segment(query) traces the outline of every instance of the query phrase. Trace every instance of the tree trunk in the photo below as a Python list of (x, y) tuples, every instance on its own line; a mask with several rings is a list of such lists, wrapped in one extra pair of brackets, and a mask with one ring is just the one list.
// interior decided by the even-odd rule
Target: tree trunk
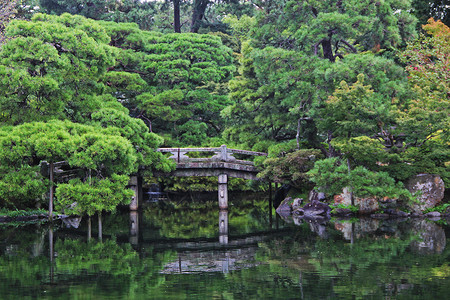
[(190, 31), (194, 33), (197, 33), (199, 29), (201, 24), (201, 20), (204, 18), (204, 14), (207, 7), (209, 3), (209, 0), (194, 0), (193, 7), (193, 11), (191, 23), (191, 27)]
[(335, 57), (333, 53), (331, 42), (331, 38), (327, 40), (327, 39), (322, 40), (321, 44), (322, 44), (323, 53), (324, 57), (328, 59), (332, 62), (336, 61), (335, 60)]
[(297, 149), (298, 150), (300, 150), (300, 136), (301, 122), (302, 118), (299, 118), (298, 120), (296, 137)]
[(174, 23), (174, 29), (175, 33), (181, 33), (180, 13), (180, 0), (173, 0), (174, 10), (174, 20), (173, 25)]

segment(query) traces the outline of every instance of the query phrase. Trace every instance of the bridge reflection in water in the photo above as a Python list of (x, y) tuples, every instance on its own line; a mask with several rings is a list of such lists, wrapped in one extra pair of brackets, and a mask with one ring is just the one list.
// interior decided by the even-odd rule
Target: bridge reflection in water
[[(218, 238), (192, 238), (188, 239), (178, 238), (171, 238), (153, 239), (143, 238), (143, 234), (140, 231), (140, 227), (145, 225), (140, 220), (140, 214), (136, 211), (130, 211), (129, 243), (137, 250), (150, 248), (154, 251), (164, 251), (169, 249), (177, 252), (177, 258), (167, 263), (161, 271), (162, 274), (185, 273), (210, 272), (221, 272), (226, 273), (243, 268), (247, 268), (261, 264), (256, 258), (259, 243), (273, 239), (274, 237), (283, 235), (290, 228), (280, 229), (277, 222), (276, 229), (272, 229), (272, 223), (268, 224), (268, 229), (252, 233), (233, 235), (229, 239), (229, 214), (228, 210), (218, 210)], [(269, 208), (269, 215), (273, 211)]]

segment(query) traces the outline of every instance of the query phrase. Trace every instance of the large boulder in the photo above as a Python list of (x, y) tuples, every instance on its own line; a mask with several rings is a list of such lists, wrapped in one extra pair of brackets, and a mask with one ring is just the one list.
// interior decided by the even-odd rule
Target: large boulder
[(411, 204), (411, 209), (416, 212), (421, 211), (434, 207), (441, 202), (444, 197), (445, 188), (443, 180), (438, 175), (426, 174), (419, 174), (408, 180), (406, 187), (413, 195), (417, 195), (418, 203)]
[(326, 204), (322, 202), (317, 201), (313, 201), (309, 203), (308, 203), (302, 207), (297, 209), (293, 211), (293, 215), (294, 214), (298, 216), (303, 216), (311, 218), (314, 218), (320, 216), (329, 216), (331, 211), (331, 207)]
[(343, 190), (342, 194), (336, 195), (334, 197), (334, 204), (336, 205), (340, 204), (347, 205), (352, 205), (351, 198), (352, 197), (348, 187), (345, 187)]
[[(353, 202), (358, 209), (359, 214), (370, 214), (375, 212), (379, 210), (379, 202), (377, 198), (373, 197), (361, 198), (355, 197)], [(348, 206), (352, 204), (351, 197), (352, 199), (352, 195), (349, 188), (345, 187), (343, 190), (342, 194), (334, 196), (334, 204), (338, 206), (340, 204)]]
[(355, 205), (359, 207), (359, 211), (358, 209), (359, 214), (370, 214), (375, 212), (379, 210), (379, 203), (377, 198), (375, 197), (370, 197), (366, 198), (356, 198), (355, 201)]
[(308, 195), (308, 202), (319, 201), (321, 201), (325, 199), (326, 198), (324, 193), (322, 192), (318, 192), (318, 191), (314, 189), (310, 191)]
[(292, 198), (291, 197), (287, 197), (282, 201), (281, 202), (276, 209), (276, 212), (280, 215), (286, 215), (291, 214), (292, 208), (291, 210), (291, 206)]
[(276, 212), (281, 215), (290, 214), (292, 211), (297, 209), (300, 208), (301, 204), (303, 203), (303, 199), (301, 198), (296, 198), (293, 200), (292, 201), (292, 197), (288, 197), (284, 199), (276, 209)]

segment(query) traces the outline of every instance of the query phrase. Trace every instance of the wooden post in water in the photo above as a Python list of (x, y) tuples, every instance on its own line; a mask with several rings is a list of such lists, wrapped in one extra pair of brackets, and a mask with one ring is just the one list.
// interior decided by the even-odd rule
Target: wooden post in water
[(272, 184), (273, 183), (269, 182), (269, 219), (270, 227), (272, 228), (273, 221), (272, 208), (273, 204), (272, 195)]
[(142, 183), (142, 177), (138, 175), (134, 175), (130, 177), (129, 185), (128, 183), (129, 188), (133, 190), (134, 194), (132, 197), (129, 207), (130, 211), (135, 211), (139, 209), (139, 205), (142, 201), (143, 196)]
[(102, 217), (101, 210), (98, 214), (98, 237), (101, 242), (102, 240)]
[(49, 193), (49, 220), (52, 221), (53, 217), (53, 205), (54, 191), (53, 187), (54, 177), (54, 164), (51, 162), (49, 165), (50, 188)]
[(89, 242), (91, 240), (92, 232), (91, 217), (92, 216), (88, 216), (88, 234), (87, 238)]
[(228, 177), (226, 174), (222, 174), (218, 176), (218, 193), (219, 209), (228, 209), (228, 190), (227, 192)]

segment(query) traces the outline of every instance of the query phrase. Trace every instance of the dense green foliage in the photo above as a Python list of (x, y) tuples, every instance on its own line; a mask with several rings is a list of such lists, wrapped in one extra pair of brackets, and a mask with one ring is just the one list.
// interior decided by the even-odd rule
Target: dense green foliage
[[(325, 157), (339, 157), (347, 160), (340, 175), (339, 171), (319, 184), (316, 177), (311, 178), (322, 189), (332, 186), (329, 196), (339, 192), (349, 183), (346, 174), (353, 173), (367, 178), (360, 186), (380, 183), (380, 190), (361, 189), (357, 186), (353, 187), (355, 194), (399, 197), (407, 196), (397, 183), (421, 172), (439, 174), (448, 185), (448, 164), (449, 121), (448, 94), (441, 92), (448, 91), (447, 26), (431, 24), (424, 27), (431, 36), (416, 41), (415, 18), (409, 13), (410, 1), (359, 2), (309, 1), (268, 1), (254, 19), (255, 24), (247, 31), (242, 30), (244, 24), (249, 24), (248, 18), (228, 18), (229, 22), (242, 43), (239, 73), (230, 83), (230, 96), (234, 103), (221, 112), (229, 124), (224, 132), (226, 138), (240, 145), (262, 151), (261, 146), (270, 149), (269, 145), (295, 140), (298, 149), (319, 148)], [(295, 181), (291, 170), (283, 172), (288, 178), (272, 178), (279, 182)], [(303, 164), (293, 163), (292, 168), (301, 172)], [(262, 174), (272, 171), (273, 165), (270, 157), (268, 167)]]
[[(423, 33), (417, 32), (417, 17), (423, 22), (424, 15), (448, 17), (443, 6), (431, 1), (428, 8), (419, 1), (235, 1), (185, 1), (143, 2), (135, 0), (107, 1), (63, 0), (26, 0), (0, 3), (2, 8), (0, 33), (5, 34), (0, 50), (0, 138), (1, 142), (0, 195), (2, 206), (22, 208), (41, 204), (50, 184), (36, 171), (40, 161), (66, 160), (72, 168), (80, 168), (79, 179), (62, 184), (57, 194), (61, 199), (60, 209), (76, 199), (75, 195), (89, 199), (106, 196), (126, 185), (125, 177), (143, 167), (149, 176), (154, 169), (169, 171), (174, 166), (154, 149), (160, 146), (216, 146), (226, 143), (230, 146), (272, 153), (266, 161), (260, 158), (254, 160), (262, 168), (261, 177), (276, 182), (290, 183), (300, 188), (310, 188), (311, 181), (327, 191), (331, 196), (349, 183), (358, 195), (400, 196), (401, 183), (417, 173), (434, 173), (440, 175), (448, 186), (450, 178), (449, 77), (449, 29), (443, 22), (430, 20)], [(337, 158), (346, 162), (331, 183), (307, 173), (315, 162), (320, 170), (322, 158)], [(123, 204), (129, 193), (124, 192), (92, 209), (86, 202), (78, 213), (113, 208), (112, 202)], [(195, 179), (174, 181), (174, 188), (179, 189), (191, 182), (196, 190), (207, 182)], [(381, 186), (361, 188), (377, 183)], [(362, 183), (357, 176), (367, 178)]]
[(308, 173), (310, 180), (314, 182), (319, 190), (330, 196), (342, 193), (342, 187), (349, 187), (354, 196), (362, 198), (365, 197), (387, 197), (397, 199), (409, 200), (411, 195), (403, 186), (401, 182), (395, 183), (394, 179), (390, 177), (388, 173), (384, 172), (374, 172), (369, 170), (362, 166), (358, 166), (349, 171), (347, 164), (337, 158), (328, 158), (317, 162), (314, 166)]

